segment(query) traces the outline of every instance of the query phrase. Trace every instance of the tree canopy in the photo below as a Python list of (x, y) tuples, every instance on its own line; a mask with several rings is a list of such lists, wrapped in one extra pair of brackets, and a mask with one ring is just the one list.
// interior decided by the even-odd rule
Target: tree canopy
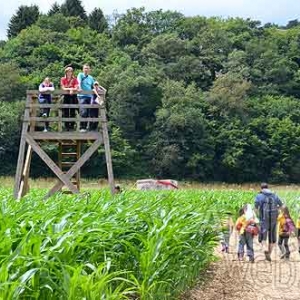
[(17, 36), (20, 32), (22, 30), (30, 26), (36, 22), (39, 16), (39, 9), (37, 5), (33, 5), (29, 6), (21, 5), (16, 12), (11, 18), (8, 26), (7, 33), (8, 38), (11, 38)]
[[(116, 175), (120, 177), (173, 177), (178, 179), (211, 180), (238, 182), (267, 180), (277, 182), (300, 182), (300, 47), (300, 25), (296, 19), (281, 27), (271, 23), (263, 25), (256, 20), (237, 18), (206, 18), (201, 16), (187, 17), (178, 12), (157, 10), (149, 12), (142, 8), (133, 8), (122, 14), (114, 14), (113, 19), (104, 17), (101, 8), (95, 8), (88, 16), (80, 0), (66, 0), (62, 5), (54, 4), (47, 14), (40, 14), (35, 6), (19, 8), (8, 26), (9, 40), (0, 44), (0, 69), (6, 76), (2, 77), (0, 87), (1, 120), (0, 135), (1, 145), (0, 156), (10, 154), (11, 160), (1, 159), (4, 165), (0, 174), (14, 174), (20, 130), (20, 116), (26, 89), (36, 89), (43, 78), (50, 75), (57, 87), (65, 66), (71, 64), (78, 73), (85, 62), (92, 66), (92, 74), (107, 90), (107, 106), (113, 150), (113, 161)], [(105, 165), (103, 154), (100, 150), (98, 154), (82, 172), (87, 176), (105, 175), (96, 165)], [(45, 173), (38, 163), (32, 172), (37, 176)], [(7, 140), (13, 134), (15, 139)]]

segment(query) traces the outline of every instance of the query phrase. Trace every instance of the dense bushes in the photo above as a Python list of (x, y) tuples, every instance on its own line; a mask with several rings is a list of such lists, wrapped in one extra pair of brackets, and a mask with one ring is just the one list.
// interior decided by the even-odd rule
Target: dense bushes
[[(299, 182), (300, 148), (299, 132), (300, 113), (299, 94), (300, 74), (298, 70), (300, 63), (300, 49), (297, 45), (300, 37), (299, 25), (280, 29), (275, 26), (263, 26), (258, 22), (238, 18), (224, 20), (216, 18), (186, 17), (178, 13), (161, 11), (147, 12), (143, 9), (131, 9), (124, 15), (115, 16), (115, 22), (97, 32), (91, 29), (79, 15), (63, 15), (57, 6), (47, 15), (40, 15), (38, 21), (0, 45), (0, 70), (7, 75), (1, 78), (0, 97), (3, 108), (1, 122), (10, 118), (11, 126), (0, 125), (1, 154), (10, 153), (12, 159), (3, 161), (2, 174), (12, 174), (15, 167), (18, 145), (19, 117), (11, 118), (11, 114), (20, 115), (19, 105), (7, 103), (24, 99), (26, 88), (36, 88), (44, 76), (51, 76), (57, 88), (65, 65), (71, 63), (78, 72), (85, 61), (93, 66), (92, 74), (108, 89), (107, 106), (111, 129), (111, 142), (113, 146), (113, 160), (117, 176), (167, 176), (202, 180), (247, 181), (267, 180)], [(98, 166), (104, 166), (103, 154), (100, 150), (98, 157), (83, 170), (86, 176), (102, 176), (106, 173)], [(35, 168), (34, 175), (42, 174), (40, 168)], [(14, 130), (12, 139), (7, 143), (7, 136), (11, 136), (11, 130)]]

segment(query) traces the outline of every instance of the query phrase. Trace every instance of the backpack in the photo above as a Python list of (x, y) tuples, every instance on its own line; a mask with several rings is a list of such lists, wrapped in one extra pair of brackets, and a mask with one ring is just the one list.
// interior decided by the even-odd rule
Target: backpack
[(285, 218), (285, 222), (284, 222), (281, 235), (284, 236), (289, 236), (291, 232), (293, 232), (295, 228), (294, 223), (290, 218)]
[(267, 194), (269, 195), (264, 195), (265, 197), (262, 208), (262, 218), (263, 220), (272, 224), (276, 223), (277, 221), (278, 213), (278, 209), (277, 202), (274, 195), (272, 194)]
[(255, 236), (258, 235), (259, 231), (259, 228), (255, 222), (253, 222), (249, 224), (248, 225), (245, 230), (245, 231)]

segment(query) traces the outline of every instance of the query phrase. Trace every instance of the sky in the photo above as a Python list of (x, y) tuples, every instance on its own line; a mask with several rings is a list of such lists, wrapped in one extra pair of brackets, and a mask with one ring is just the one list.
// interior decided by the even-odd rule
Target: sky
[[(299, 18), (300, 8), (300, 0), (164, 0), (82, 0), (85, 10), (89, 13), (96, 7), (101, 8), (105, 15), (111, 15), (116, 9), (118, 13), (122, 13), (133, 7), (140, 7), (144, 6), (148, 11), (158, 9), (179, 11), (188, 16), (200, 15), (209, 17), (212, 16), (249, 18), (261, 21), (263, 24), (269, 22), (281, 25), (285, 25), (289, 20), (293, 20)], [(0, 39), (6, 39), (6, 30), (10, 19), (20, 5), (26, 5), (37, 4), (40, 8), (40, 12), (47, 12), (55, 0), (1, 0), (0, 21)], [(56, 0), (60, 5), (65, 0)]]

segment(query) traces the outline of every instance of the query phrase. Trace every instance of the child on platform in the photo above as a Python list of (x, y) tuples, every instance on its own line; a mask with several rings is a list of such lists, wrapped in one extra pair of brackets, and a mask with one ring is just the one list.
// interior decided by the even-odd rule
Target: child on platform
[[(52, 96), (50, 92), (54, 91), (54, 85), (51, 81), (49, 77), (46, 77), (43, 81), (39, 86), (39, 91), (40, 93), (38, 97), (38, 100), (40, 104), (51, 104), (52, 100)], [(41, 108), (40, 113), (43, 118), (45, 118), (49, 117), (50, 112), (50, 108), (46, 107), (48, 108)], [(49, 129), (49, 122), (46, 121), (45, 123), (44, 132), (47, 132)]]
[[(98, 81), (95, 81), (93, 87), (94, 94), (91, 100), (91, 104), (94, 104), (103, 105), (103, 101), (101, 97), (102, 94), (106, 92), (106, 89), (99, 85)], [(90, 111), (90, 117), (93, 118), (98, 118), (99, 114), (99, 109), (97, 108), (91, 108)], [(90, 130), (94, 131), (97, 130), (98, 126), (98, 122), (90, 122), (90, 125), (89, 123)]]
[(254, 262), (254, 257), (253, 240), (254, 236), (258, 234), (257, 218), (256, 218), (255, 214), (250, 205), (251, 204), (246, 205), (240, 209), (239, 213), (239, 217), (236, 222), (236, 229), (239, 233), (238, 256), (238, 260), (242, 261), (244, 257), (244, 250), (246, 244), (247, 251), (247, 255), (249, 258), (249, 262)]
[(288, 208), (284, 204), (281, 208), (281, 211), (278, 217), (278, 229), (279, 237), (278, 244), (281, 251), (281, 255), (280, 258), (283, 259), (289, 259), (290, 255), (290, 252), (288, 244), (290, 235), (295, 230), (295, 226), (293, 220), (292, 221)]

